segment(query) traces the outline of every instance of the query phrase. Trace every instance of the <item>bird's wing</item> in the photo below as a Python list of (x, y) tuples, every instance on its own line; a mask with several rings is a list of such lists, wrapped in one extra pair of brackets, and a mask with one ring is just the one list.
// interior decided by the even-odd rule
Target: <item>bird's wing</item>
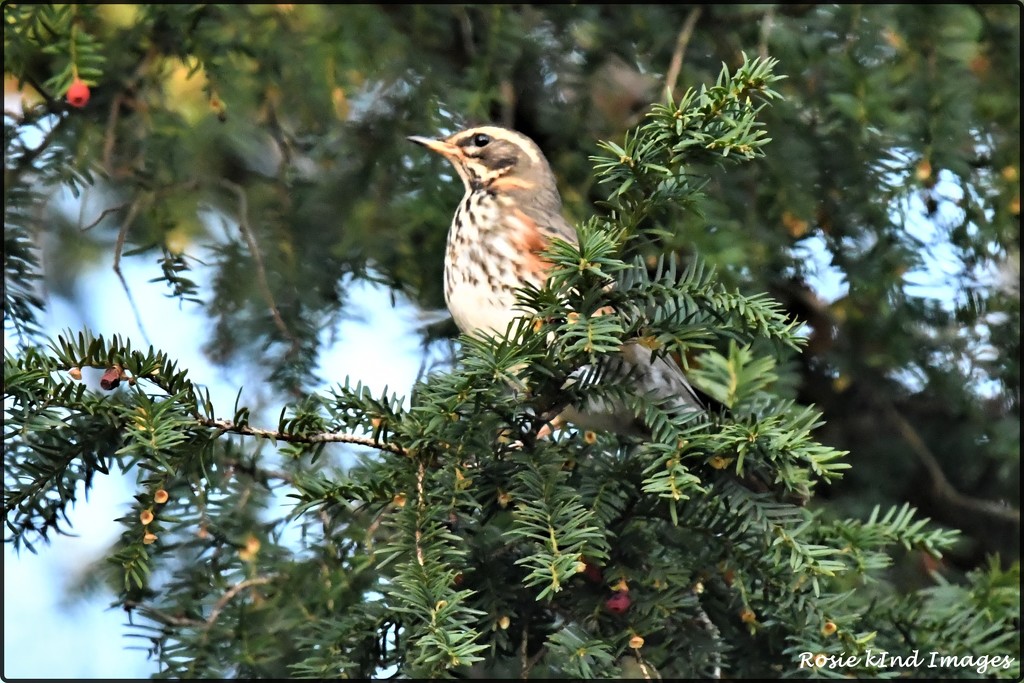
[[(637, 395), (644, 395), (658, 403), (668, 412), (681, 416), (702, 414), (706, 411), (700, 399), (690, 385), (678, 364), (664, 356), (655, 356), (649, 348), (636, 341), (630, 341), (622, 345), (619, 353), (609, 357), (598, 382), (612, 382), (631, 385)], [(649, 436), (649, 430), (627, 405), (598, 398), (589, 398), (580, 406), (568, 406), (560, 417), (579, 428), (596, 431), (606, 431), (635, 436)], [(592, 372), (591, 366), (585, 366), (574, 372), (567, 382), (567, 386)]]
[(623, 345), (622, 354), (625, 364), (636, 370), (638, 377), (638, 389), (648, 393), (658, 400), (668, 400), (667, 408), (681, 413), (704, 412), (705, 408), (701, 400), (690, 384), (679, 364), (674, 360), (663, 355), (655, 357), (652, 350), (638, 342), (634, 341)]

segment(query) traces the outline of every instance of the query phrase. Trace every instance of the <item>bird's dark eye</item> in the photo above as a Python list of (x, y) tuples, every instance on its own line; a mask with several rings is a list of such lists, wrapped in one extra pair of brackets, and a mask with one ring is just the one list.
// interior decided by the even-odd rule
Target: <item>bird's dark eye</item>
[(482, 133), (477, 133), (472, 139), (472, 144), (477, 147), (483, 147), (487, 145), (491, 141), (491, 137), (487, 135)]

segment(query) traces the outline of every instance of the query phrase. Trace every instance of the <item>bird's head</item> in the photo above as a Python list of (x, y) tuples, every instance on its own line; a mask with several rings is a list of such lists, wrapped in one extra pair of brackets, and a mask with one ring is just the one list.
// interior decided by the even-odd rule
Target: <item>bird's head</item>
[(521, 133), (495, 126), (481, 126), (460, 131), (441, 139), (412, 136), (408, 139), (446, 158), (454, 167), (463, 181), (467, 192), (482, 190), (498, 192), (513, 192), (520, 190), (536, 193), (557, 192), (554, 177), (547, 161), (537, 144)]

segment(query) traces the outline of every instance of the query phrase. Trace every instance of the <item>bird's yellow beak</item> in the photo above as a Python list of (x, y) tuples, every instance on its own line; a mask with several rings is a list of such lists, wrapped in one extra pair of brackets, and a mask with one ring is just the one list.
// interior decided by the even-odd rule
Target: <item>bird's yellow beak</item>
[(418, 136), (409, 136), (407, 139), (443, 156), (449, 160), (462, 155), (460, 148), (443, 140)]

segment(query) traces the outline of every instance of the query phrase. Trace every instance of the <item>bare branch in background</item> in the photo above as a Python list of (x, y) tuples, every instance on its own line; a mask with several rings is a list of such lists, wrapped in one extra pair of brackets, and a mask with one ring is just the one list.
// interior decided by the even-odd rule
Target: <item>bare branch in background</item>
[(666, 86), (670, 92), (674, 92), (681, 69), (685, 52), (703, 8), (699, 6), (692, 9), (685, 20), (677, 39), (675, 48), (671, 58), (668, 70), (666, 74)]
[(299, 341), (291, 332), (284, 321), (276, 304), (266, 276), (266, 272), (261, 251), (249, 223), (247, 196), (243, 187), (223, 178), (220, 183), (236, 195), (238, 202), (238, 226), (247, 243), (256, 268), (256, 279), (260, 292), (268, 306), (275, 325), (284, 337), (291, 342), (291, 352), (297, 352), (300, 347)]
[(124, 276), (120, 265), (127, 234), (139, 211), (142, 198), (138, 197), (130, 205), (127, 214), (116, 239), (114, 261), (112, 267), (120, 282), (125, 293), (142, 336), (146, 344), (152, 344), (145, 330), (140, 313), (134, 299), (130, 288)]

